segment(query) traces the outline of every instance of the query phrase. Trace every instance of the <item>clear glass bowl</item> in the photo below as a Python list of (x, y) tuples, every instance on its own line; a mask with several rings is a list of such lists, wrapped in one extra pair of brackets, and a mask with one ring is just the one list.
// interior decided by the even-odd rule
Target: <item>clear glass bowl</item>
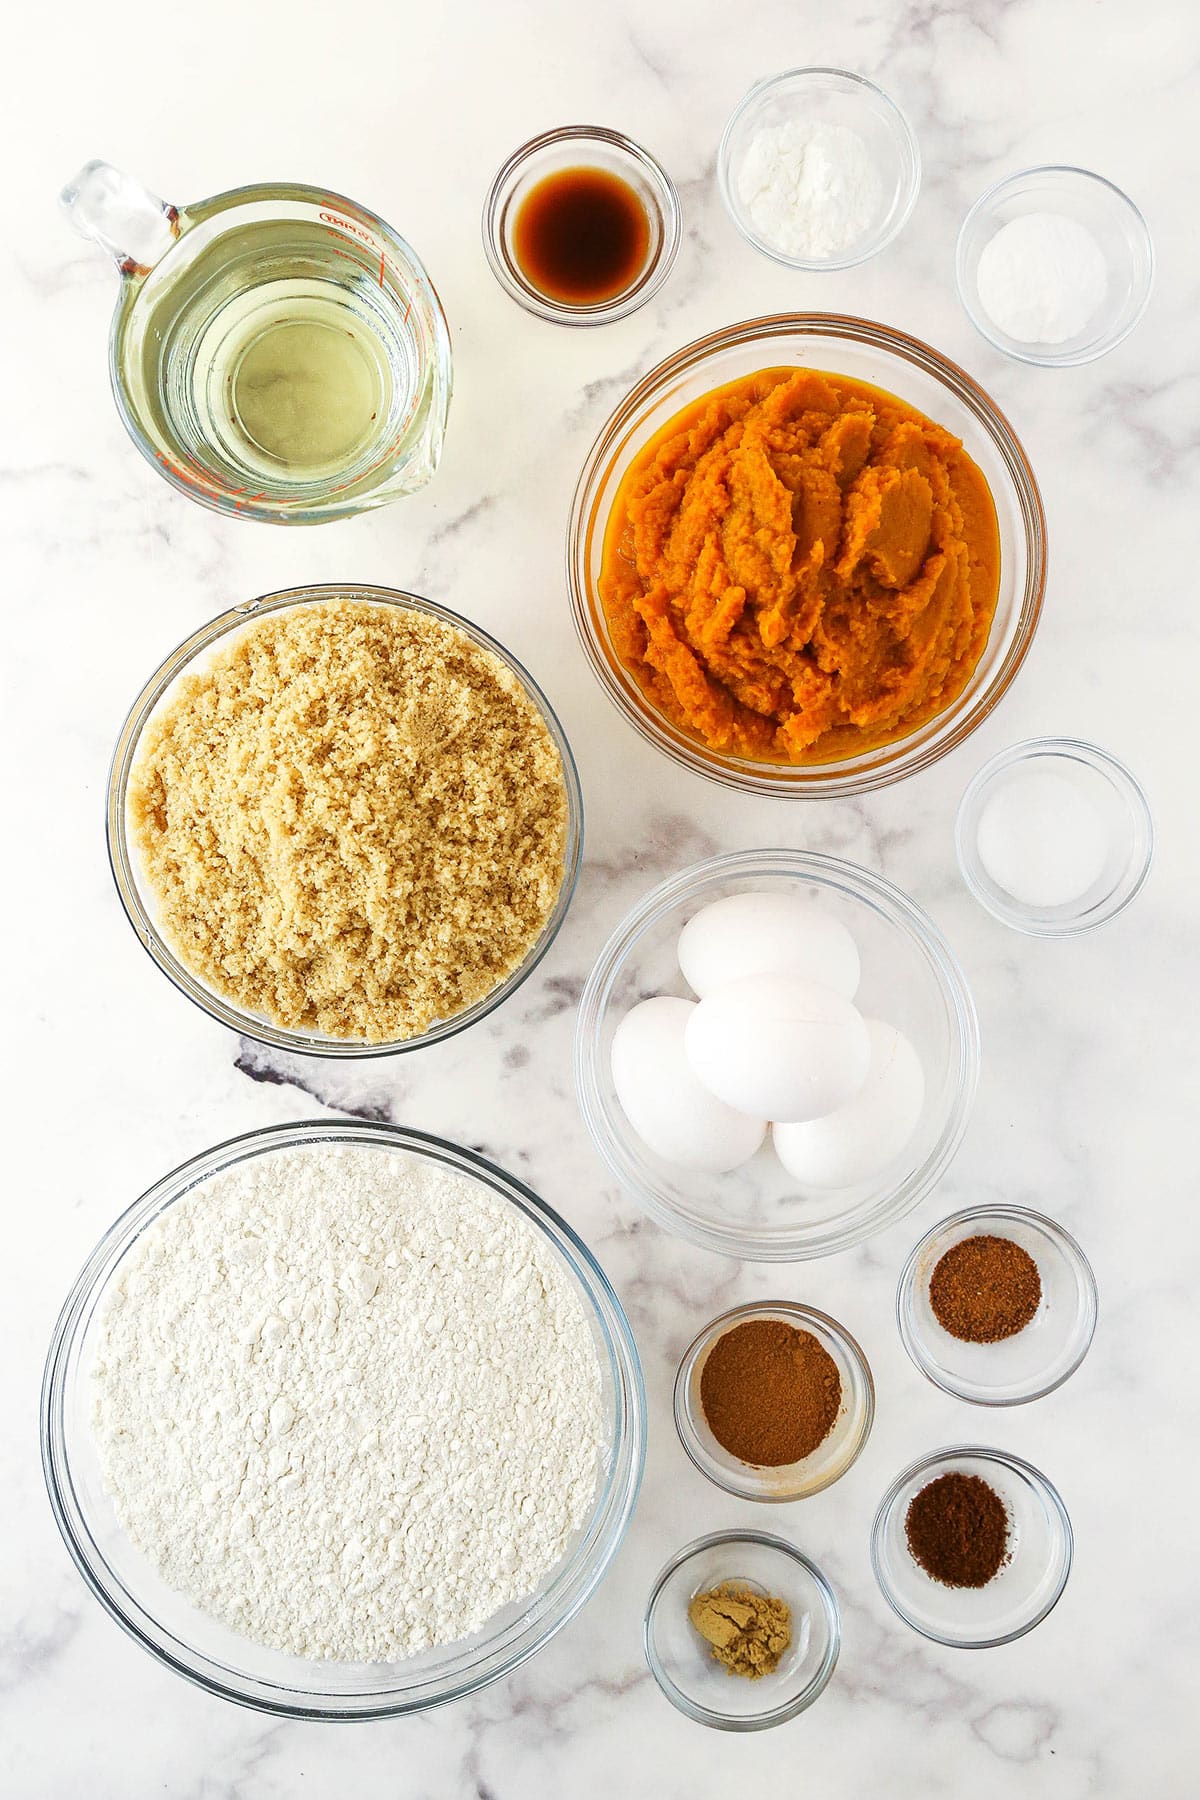
[[(1154, 829), (1148, 799), (1133, 774), (1111, 754), (1093, 745), (1066, 737), (1024, 740), (991, 758), (977, 773), (964, 792), (956, 817), (955, 844), (962, 879), (975, 899), (1000, 922), (1026, 934), (1042, 937), (1074, 936), (1095, 929), (1123, 911), (1139, 893), (1148, 876), (1153, 859)], [(1030, 906), (1012, 896), (995, 881), (984, 866), (978, 850), (978, 825), (989, 799), (1009, 778), (1042, 769), (1065, 778), (1099, 813), (1107, 835), (1107, 856), (1097, 879), (1073, 901), (1053, 907)]]
[[(727, 123), (718, 151), (718, 182), (723, 201), (740, 234), (759, 252), (789, 267), (809, 271), (846, 269), (868, 260), (892, 241), (908, 220), (920, 191), (921, 163), (917, 140), (905, 116), (885, 92), (860, 75), (834, 68), (812, 67), (786, 71), (759, 81), (743, 98)], [(747, 151), (760, 129), (780, 126), (794, 120), (846, 127), (862, 138), (880, 180), (883, 201), (866, 234), (834, 256), (815, 258), (790, 255), (762, 235), (753, 221), (741, 196), (740, 177)]]
[[(684, 1450), (702, 1474), (729, 1493), (747, 1499), (773, 1502), (793, 1501), (816, 1494), (836, 1482), (855, 1463), (868, 1438), (874, 1416), (875, 1396), (870, 1368), (859, 1345), (840, 1323), (813, 1308), (788, 1302), (746, 1304), (732, 1309), (713, 1320), (696, 1338), (681, 1361), (674, 1388), (674, 1420)], [(841, 1410), (830, 1434), (806, 1459), (790, 1465), (762, 1466), (749, 1464), (730, 1454), (711, 1433), (701, 1402), (701, 1383), (706, 1360), (719, 1339), (735, 1327), (752, 1320), (779, 1321), (810, 1333), (836, 1362), (841, 1380)]]
[[(834, 1591), (818, 1566), (782, 1538), (759, 1532), (723, 1531), (700, 1538), (677, 1553), (658, 1576), (650, 1596), (644, 1624), (644, 1645), (647, 1662), (660, 1690), (687, 1717), (707, 1726), (730, 1731), (758, 1731), (787, 1721), (810, 1707), (825, 1689), (833, 1673), (840, 1649), (840, 1616)], [(752, 1680), (727, 1673), (689, 1620), (688, 1609), (693, 1597), (727, 1581), (786, 1600), (792, 1614), (792, 1642), (773, 1673)]]
[[(953, 1395), (980, 1405), (1001, 1406), (1033, 1401), (1055, 1390), (1076, 1371), (1090, 1347), (1097, 1319), (1098, 1300), (1094, 1273), (1078, 1244), (1059, 1224), (1033, 1211), (1016, 1207), (984, 1206), (961, 1211), (939, 1223), (917, 1243), (902, 1272), (897, 1295), (897, 1320), (902, 1341), (913, 1362), (935, 1384)], [(1010, 1239), (1027, 1251), (1037, 1264), (1043, 1295), (1036, 1315), (1020, 1332), (994, 1343), (969, 1343), (957, 1339), (940, 1325), (929, 1301), (929, 1281), (939, 1260), (954, 1244), (982, 1234)]]
[[(960, 301), (977, 331), (998, 350), (1017, 360), (1040, 366), (1061, 367), (1084, 364), (1105, 355), (1131, 332), (1146, 310), (1153, 284), (1154, 250), (1147, 223), (1135, 203), (1116, 186), (1096, 174), (1075, 167), (1048, 165), (1020, 171), (996, 183), (977, 199), (961, 226), (956, 248), (956, 278)], [(1097, 243), (1108, 272), (1107, 294), (1098, 311), (1075, 337), (1058, 344), (1035, 344), (1009, 336), (990, 318), (978, 291), (979, 261), (987, 245), (1001, 228), (1018, 217), (1047, 212), (1069, 218), (1088, 230)]]
[[(723, 329), (684, 347), (644, 376), (610, 417), (588, 455), (575, 493), (568, 533), (568, 575), (575, 621), (586, 655), (608, 696), (641, 736), (684, 767), (741, 791), (776, 796), (843, 796), (870, 791), (927, 767), (963, 741), (993, 711), (1025, 658), (1040, 616), (1046, 573), (1046, 530), (1042, 501), (1029, 463), (1007, 420), (968, 375), (920, 341), (871, 321), (821, 313), (795, 313), (757, 319)], [(968, 683), (947, 709), (900, 741), (835, 762), (796, 766), (719, 754), (654, 708), (616, 652), (599, 592), (605, 530), (619, 487), (632, 461), (675, 414), (711, 390), (766, 368), (795, 365), (840, 373), (894, 393), (958, 436), (988, 481), (996, 507), (1001, 549), (1000, 589), (988, 644)]]
[[(326, 584), (279, 591), (231, 609), (198, 629), (171, 654), (142, 688), (122, 727), (110, 766), (107, 796), (107, 840), (110, 864), (122, 906), (141, 944), (174, 986), (213, 1018), (254, 1041), (301, 1054), (361, 1058), (402, 1053), (450, 1038), (488, 1015), (514, 992), (542, 960), (560, 930), (573, 896), (583, 853), (583, 808), (578, 773), (567, 738), (543, 691), (513, 655), (476, 625), (444, 607), (402, 591), (358, 584)], [(196, 672), (245, 625), (279, 610), (338, 598), (422, 612), (454, 626), (510, 668), (545, 722), (561, 759), (567, 806), (563, 880), (553, 910), (523, 962), (505, 980), (471, 1006), (411, 1038), (376, 1044), (282, 1027), (221, 995), (177, 957), (158, 929), (156, 901), (143, 880), (138, 857), (127, 828), (127, 789), (146, 726), (181, 678)]]
[[(1020, 1458), (978, 1445), (941, 1449), (904, 1469), (887, 1492), (874, 1521), (871, 1544), (872, 1564), (884, 1597), (901, 1618), (924, 1637), (952, 1648), (989, 1648), (1021, 1638), (1048, 1615), (1065, 1589), (1072, 1561), (1073, 1537), (1069, 1518), (1060, 1496), (1045, 1476)], [(980, 1477), (1002, 1498), (1009, 1516), (1009, 1559), (984, 1588), (952, 1588), (931, 1578), (915, 1561), (906, 1543), (905, 1520), (911, 1499), (933, 1480), (952, 1471)]]
[[(526, 310), (547, 321), (566, 325), (595, 326), (619, 320), (639, 308), (663, 287), (682, 241), (682, 214), (676, 190), (665, 170), (648, 151), (622, 134), (597, 126), (564, 126), (540, 135), (516, 149), (497, 173), (485, 203), (482, 221), (483, 244), (491, 271), (503, 289)], [(534, 285), (524, 273), (514, 249), (514, 229), (520, 205), (533, 186), (549, 175), (580, 166), (605, 170), (625, 181), (642, 200), (651, 234), (643, 266), (631, 284), (610, 299), (582, 305), (556, 300)]]
[[(953, 954), (928, 916), (889, 882), (840, 859), (801, 851), (776, 849), (731, 853), (688, 868), (652, 890), (623, 920), (601, 952), (580, 997), (575, 1040), (575, 1077), (580, 1106), (593, 1143), (613, 1176), (667, 1229), (720, 1254), (749, 1260), (790, 1261), (826, 1255), (862, 1241), (906, 1214), (942, 1176), (962, 1141), (979, 1074), (979, 1031), (973, 1000)], [(727, 1175), (681, 1171), (651, 1153), (632, 1129), (618, 1101), (611, 1073), (611, 1044), (616, 1027), (630, 1006), (653, 994), (688, 994), (675, 957), (679, 934), (689, 917), (717, 898), (743, 891), (790, 891), (828, 909), (847, 926), (859, 946), (863, 973), (856, 1004), (869, 1017), (886, 1019), (909, 1038), (923, 1064), (926, 1091), (920, 1122), (902, 1156), (873, 1182), (834, 1192), (799, 1192), (767, 1141), (752, 1160)]]
[[(70, 1553), (89, 1588), (114, 1619), (158, 1660), (211, 1692), (267, 1713), (334, 1721), (392, 1716), (433, 1707), (465, 1696), (518, 1667), (579, 1611), (599, 1584), (625, 1533), (637, 1494), (645, 1453), (645, 1403), (637, 1349), (620, 1303), (586, 1246), (558, 1216), (522, 1184), (471, 1152), (435, 1136), (381, 1125), (316, 1121), (258, 1130), (213, 1147), (163, 1178), (114, 1223), (80, 1273), (58, 1319), (47, 1361), (41, 1400), (42, 1457), (51, 1506)], [(537, 1231), (573, 1283), (592, 1325), (602, 1377), (610, 1449), (599, 1475), (592, 1515), (573, 1548), (528, 1602), (508, 1607), (468, 1640), (389, 1665), (324, 1662), (295, 1657), (258, 1645), (204, 1614), (168, 1586), (124, 1534), (104, 1487), (90, 1425), (90, 1374), (106, 1299), (119, 1269), (139, 1238), (158, 1216), (199, 1182), (243, 1160), (301, 1144), (354, 1144), (379, 1154), (436, 1163), (475, 1180), (493, 1196), (509, 1204)]]

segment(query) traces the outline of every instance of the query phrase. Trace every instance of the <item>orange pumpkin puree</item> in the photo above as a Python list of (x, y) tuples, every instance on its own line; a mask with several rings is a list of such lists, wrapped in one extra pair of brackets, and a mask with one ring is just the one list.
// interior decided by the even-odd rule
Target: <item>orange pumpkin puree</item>
[(794, 764), (836, 760), (901, 738), (944, 709), (963, 689), (986, 644), (998, 593), (1000, 555), (995, 507), (985, 478), (955, 437), (895, 396), (845, 376), (776, 367), (712, 391), (674, 417), (630, 465), (616, 497), (606, 531), (600, 592), (616, 652), (656, 709), (724, 755)]

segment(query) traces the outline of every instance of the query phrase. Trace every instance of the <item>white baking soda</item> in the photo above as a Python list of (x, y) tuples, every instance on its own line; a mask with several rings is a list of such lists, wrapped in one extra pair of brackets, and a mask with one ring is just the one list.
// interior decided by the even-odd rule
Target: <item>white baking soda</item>
[(1010, 220), (990, 239), (980, 255), (976, 276), (979, 299), (990, 320), (1001, 332), (1022, 343), (1064, 344), (1084, 331), (1105, 300), (1108, 282), (1106, 263), (1096, 239), (1084, 226), (1068, 216), (1039, 211)]

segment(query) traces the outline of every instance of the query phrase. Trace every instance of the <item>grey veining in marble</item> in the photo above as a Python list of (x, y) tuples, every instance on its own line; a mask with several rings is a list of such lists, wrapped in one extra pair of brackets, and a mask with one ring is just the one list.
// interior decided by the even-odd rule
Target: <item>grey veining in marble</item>
[[(5, 584), (7, 1167), (3, 1331), (4, 1528), (0, 1538), (0, 1791), (16, 1800), (278, 1800), (314, 1796), (714, 1800), (764, 1784), (835, 1800), (1182, 1800), (1197, 1792), (1196, 1389), (1193, 1348), (1200, 1237), (1196, 1216), (1197, 599), (1200, 11), (1188, 0), (866, 0), (854, 7), (785, 0), (732, 9), (713, 0), (623, 0), (586, 10), (539, 0), (433, 6), (225, 0), (188, 10), (135, 0), (112, 12), (72, 1), (24, 8), (6, 27), (5, 429), (0, 454)], [(590, 1608), (517, 1675), (456, 1709), (402, 1722), (347, 1728), (278, 1723), (215, 1701), (156, 1665), (107, 1619), (76, 1577), (48, 1514), (36, 1452), (37, 1386), (52, 1321), (77, 1268), (111, 1219), (167, 1168), (232, 1132), (327, 1111), (402, 1121), (473, 1144), (535, 1185), (594, 1245), (626, 1303), (645, 1361), (651, 1414), (647, 1483), (624, 1550)], [(620, 722), (573, 639), (563, 579), (563, 531), (578, 467), (610, 407), (659, 356), (729, 320), (787, 308), (854, 311), (914, 331), (963, 363), (1007, 411), (1039, 474), (1050, 520), (1051, 578), (1040, 636), (1014, 690), (974, 739), (925, 775), (852, 804), (748, 801), (677, 771)], [(191, 628), (239, 598), (303, 582), (347, 578), (410, 586), (463, 611), (507, 642), (550, 692), (578, 755), (588, 811), (588, 864), (563, 934), (537, 974), (486, 1024), (429, 1052), (357, 1066), (281, 1057), (230, 1035), (175, 994), (136, 945), (112, 890), (101, 832), (107, 758), (126, 705), (146, 675)], [(832, 850), (886, 873), (930, 909), (962, 959), (982, 1013), (984, 1078), (965, 1146), (945, 1182), (909, 1219), (859, 1250), (811, 1266), (743, 1268), (669, 1238), (608, 1184), (575, 1110), (569, 1073), (573, 1007), (593, 955), (622, 912), (656, 879), (711, 851), (775, 842)], [(297, 533), (213, 518), (167, 488), (127, 444), (109, 395), (104, 355), (115, 277), (55, 214), (57, 187), (93, 154), (184, 200), (272, 176), (328, 184), (376, 208), (416, 244), (442, 294), (455, 341), (456, 385), (443, 466), (427, 491), (371, 517)], [(761, 1515), (710, 1488), (682, 1456), (669, 1419), (676, 1358), (715, 1308), (772, 1293), (813, 1302), (846, 1321), (878, 1378), (878, 1423), (852, 1474), (828, 1492), (770, 1516), (831, 1574), (844, 1612), (843, 1659), (820, 1705), (786, 1729), (739, 1740), (689, 1725), (657, 1693), (641, 1659), (641, 1611), (654, 1572), (688, 1535)], [(753, 78), (802, 61), (860, 68), (892, 92), (915, 123), (925, 162), (924, 190), (906, 231), (877, 261), (837, 276), (798, 276), (753, 255), (723, 215), (712, 175), (722, 122)], [(935, 1445), (973, 1439), (1009, 1448), (1042, 1466), (1063, 1492), (1077, 1531), (1077, 1566), (1056, 1613), (1021, 1643), (974, 1655), (928, 1646), (891, 1616), (872, 1582), (866, 1540), (877, 1497), (904, 1461)], [(1101, 1282), (1101, 1329), (1080, 1374), (1047, 1401), (992, 1416), (938, 1393), (906, 1362), (892, 1319), (895, 1278), (915, 1236), (956, 1205), (1000, 1197), (1045, 1208), (1080, 1238)], [(1059, 373), (1008, 365), (973, 333), (953, 294), (953, 237), (969, 202), (1001, 173), (1055, 159), (1094, 167), (1128, 189), (1146, 210), (1159, 250), (1159, 283), (1143, 326), (1104, 363)], [(1161, 841), (1152, 881), (1128, 915), (1095, 936), (1066, 944), (1017, 939), (975, 909), (955, 874), (951, 826), (957, 795), (988, 753), (1046, 730), (1092, 737), (1129, 761), (1150, 790)], [(494, 168), (528, 135), (582, 117), (646, 141), (679, 182), (687, 228), (674, 274), (652, 306), (602, 331), (566, 331), (527, 318), (493, 284), (479, 244), (479, 210)]]

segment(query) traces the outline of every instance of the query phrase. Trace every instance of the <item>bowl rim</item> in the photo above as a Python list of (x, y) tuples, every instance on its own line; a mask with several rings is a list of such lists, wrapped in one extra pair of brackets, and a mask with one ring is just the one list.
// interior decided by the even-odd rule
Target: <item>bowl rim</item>
[[(1008, 418), (973, 376), (921, 339), (877, 321), (836, 312), (800, 311), (761, 315), (718, 328), (670, 353), (637, 381), (603, 423), (586, 456), (573, 494), (565, 545), (567, 581), (576, 631), (588, 663), (610, 702), (644, 740), (679, 765), (718, 784), (748, 792), (792, 799), (859, 796), (926, 769), (956, 748), (989, 717), (1006, 694), (1029, 652), (1043, 609), (1048, 566), (1046, 513), (1033, 468)], [(590, 566), (594, 544), (602, 545), (609, 517), (596, 518), (598, 498), (615, 462), (643, 425), (645, 411), (669, 384), (726, 351), (783, 337), (829, 337), (880, 350), (905, 361), (944, 387), (971, 413), (996, 451), (1010, 479), (1026, 547), (1025, 591), (1019, 596), (1012, 639), (990, 683), (947, 726), (945, 721), (963, 697), (905, 738), (841, 762), (787, 765), (721, 757), (650, 708), (629, 673), (601, 649), (602, 634), (595, 619), (604, 612), (592, 589)]]
[[(841, 858), (821, 852), (778, 848), (728, 852), (688, 866), (659, 882), (621, 918), (604, 943), (585, 982), (577, 1008), (573, 1060), (576, 1096), (592, 1145), (618, 1184), (663, 1228), (707, 1250), (746, 1261), (790, 1263), (810, 1260), (850, 1248), (896, 1223), (918, 1204), (944, 1175), (966, 1135), (980, 1072), (980, 1027), (974, 1001), (961, 966), (939, 928), (919, 904), (889, 880)], [(599, 1033), (617, 980), (633, 945), (659, 917), (709, 884), (733, 878), (750, 880), (781, 874), (819, 886), (838, 886), (863, 904), (873, 904), (911, 937), (937, 972), (940, 993), (956, 1024), (953, 1048), (956, 1098), (942, 1136), (921, 1165), (891, 1193), (904, 1196), (900, 1205), (864, 1228), (844, 1228), (816, 1247), (766, 1244), (733, 1230), (694, 1224), (627, 1169), (605, 1126), (598, 1073)]]
[[(578, 768), (564, 729), (542, 688), (515, 655), (478, 625), (449, 608), (408, 591), (368, 583), (346, 582), (313, 584), (272, 591), (231, 607), (197, 628), (160, 663), (141, 688), (125, 716), (112, 753), (106, 783), (106, 843), (109, 865), (121, 905), (139, 943), (176, 990), (216, 1021), (255, 1043), (304, 1056), (362, 1059), (405, 1054), (454, 1037), (493, 1012), (527, 980), (550, 950), (565, 920), (578, 882), (584, 850), (584, 808)], [(542, 717), (560, 758), (567, 812), (562, 881), (551, 912), (526, 957), (510, 975), (471, 1006), (412, 1038), (373, 1043), (325, 1037), (276, 1025), (216, 993), (177, 956), (164, 939), (142, 897), (127, 829), (126, 804), (129, 780), (143, 732), (171, 685), (204, 653), (258, 619), (288, 608), (339, 599), (424, 613), (460, 631), (509, 670)]]
[[(836, 1594), (824, 1571), (801, 1550), (777, 1534), (752, 1528), (717, 1530), (693, 1540), (676, 1552), (660, 1570), (652, 1586), (643, 1620), (643, 1646), (646, 1662), (661, 1692), (684, 1714), (696, 1722), (719, 1729), (742, 1733), (766, 1729), (794, 1718), (814, 1703), (823, 1693), (836, 1668), (841, 1648), (841, 1619)], [(800, 1565), (811, 1577), (820, 1597), (828, 1639), (821, 1665), (805, 1688), (790, 1701), (761, 1713), (741, 1717), (718, 1713), (692, 1700), (669, 1678), (653, 1645), (652, 1625), (660, 1599), (670, 1578), (692, 1558), (720, 1545), (748, 1543), (768, 1547)]]
[[(614, 322), (635, 312), (661, 289), (674, 265), (682, 239), (682, 210), (676, 185), (661, 162), (639, 142), (612, 128), (574, 123), (549, 129), (522, 143), (502, 162), (489, 188), (482, 211), (481, 230), (484, 253), (492, 274), (503, 291), (533, 317), (564, 326), (591, 327)], [(504, 250), (502, 200), (524, 163), (546, 148), (576, 142), (602, 145), (634, 162), (657, 194), (661, 222), (661, 240), (655, 254), (632, 285), (605, 301), (581, 305), (555, 300), (526, 280)]]
[[(1154, 819), (1147, 792), (1129, 767), (1110, 751), (1086, 740), (1063, 736), (1039, 736), (1020, 740), (994, 753), (976, 771), (962, 792), (955, 814), (954, 841), (958, 870), (971, 897), (996, 921), (1024, 935), (1047, 939), (1078, 938), (1103, 927), (1122, 914), (1144, 887), (1153, 867), (1156, 843)], [(996, 777), (1007, 770), (1042, 757), (1059, 757), (1085, 765), (1109, 780), (1128, 805), (1131, 821), (1144, 840), (1141, 849), (1130, 861), (1131, 885), (1112, 906), (1101, 903), (1080, 918), (1035, 918), (1036, 911), (1014, 900), (1009, 908), (1000, 905), (996, 895), (981, 882), (975, 868), (976, 857), (968, 852), (967, 821), (969, 811)]]
[[(811, 273), (846, 270), (870, 260), (890, 245), (909, 221), (920, 193), (924, 172), (919, 143), (908, 116), (890, 94), (866, 76), (847, 69), (825, 65), (805, 65), (786, 69), (759, 79), (744, 94), (727, 119), (717, 151), (717, 175), (719, 190), (728, 216), (744, 240), (758, 252), (784, 267)], [(732, 186), (731, 147), (735, 131), (751, 107), (774, 89), (816, 77), (844, 82), (874, 97), (897, 127), (908, 158), (907, 177), (901, 190), (901, 202), (885, 231), (863, 240), (855, 251), (828, 258), (795, 257), (777, 249), (756, 233), (745, 216)]]
[[(1064, 163), (1030, 165), (998, 179), (980, 193), (967, 212), (957, 234), (955, 249), (955, 284), (961, 306), (979, 336), (1002, 355), (1032, 367), (1080, 367), (1103, 357), (1127, 338), (1142, 319), (1152, 297), (1156, 272), (1156, 254), (1153, 237), (1144, 213), (1130, 195), (1110, 179), (1082, 166)], [(1145, 287), (1125, 326), (1080, 353), (1036, 352), (1018, 347), (1018, 341), (996, 333), (981, 306), (972, 303), (973, 284), (966, 282), (965, 273), (969, 234), (1009, 188), (1035, 177), (1050, 175), (1080, 179), (1108, 190), (1132, 215), (1135, 228), (1144, 245), (1147, 262)]]
[[(875, 1383), (869, 1362), (859, 1342), (839, 1319), (803, 1302), (764, 1299), (739, 1304), (714, 1317), (697, 1333), (680, 1359), (673, 1387), (673, 1416), (679, 1442), (695, 1468), (718, 1488), (734, 1497), (755, 1503), (791, 1504), (824, 1491), (848, 1474), (859, 1458), (870, 1436), (876, 1409)], [(787, 1492), (767, 1493), (752, 1491), (749, 1485), (735, 1485), (715, 1463), (701, 1458), (701, 1446), (693, 1427), (688, 1403), (688, 1387), (694, 1365), (706, 1342), (715, 1342), (738, 1324), (757, 1318), (775, 1318), (782, 1314), (805, 1330), (813, 1324), (838, 1344), (855, 1373), (862, 1396), (862, 1416), (852, 1444), (838, 1466), (811, 1483)], [(811, 1454), (814, 1458), (823, 1446), (818, 1445)]]
[[(1075, 1238), (1059, 1222), (1033, 1209), (1008, 1204), (984, 1204), (955, 1211), (934, 1225), (917, 1241), (905, 1262), (897, 1284), (895, 1310), (898, 1333), (911, 1362), (936, 1388), (972, 1404), (993, 1408), (1026, 1404), (1042, 1398), (1057, 1390), (1078, 1371), (1092, 1344), (1098, 1320), (1098, 1285), (1090, 1262)], [(918, 1265), (932, 1243), (942, 1235), (968, 1222), (1021, 1222), (1050, 1239), (1074, 1268), (1084, 1296), (1085, 1323), (1081, 1342), (1073, 1358), (1054, 1379), (1013, 1393), (987, 1394), (971, 1384), (955, 1381), (923, 1351), (922, 1342), (910, 1318), (907, 1303), (915, 1290)]]
[[(281, 1717), (337, 1722), (403, 1716), (454, 1702), (506, 1676), (536, 1653), (587, 1604), (607, 1572), (629, 1526), (644, 1471), (647, 1429), (645, 1385), (636, 1341), (616, 1291), (581, 1236), (526, 1184), (477, 1153), (435, 1134), (379, 1122), (332, 1118), (290, 1122), (240, 1133), (189, 1158), (155, 1182), (107, 1228), (75, 1278), (59, 1313), (49, 1345), (41, 1384), (39, 1427), (42, 1466), (51, 1512), (72, 1560), (89, 1591), (122, 1629), (155, 1659), (205, 1691), (253, 1710)], [(144, 1229), (165, 1210), (218, 1170), (257, 1155), (308, 1142), (377, 1145), (455, 1167), (516, 1207), (567, 1264), (608, 1349), (614, 1391), (616, 1428), (589, 1522), (588, 1535), (606, 1508), (612, 1513), (575, 1577), (575, 1588), (525, 1644), (518, 1641), (487, 1673), (462, 1676), (444, 1691), (415, 1698), (351, 1695), (349, 1705), (332, 1705), (332, 1697), (254, 1677), (253, 1682), (219, 1679), (158, 1642), (116, 1600), (95, 1566), (108, 1567), (75, 1493), (64, 1426), (66, 1370), (82, 1323), (100, 1303), (106, 1285)], [(556, 1583), (568, 1576), (587, 1544), (586, 1536), (552, 1576)], [(137, 1605), (152, 1626), (159, 1626), (148, 1609)]]
[[(1073, 1564), (1074, 1536), (1068, 1511), (1052, 1481), (1033, 1465), (1015, 1454), (987, 1446), (969, 1443), (944, 1446), (915, 1460), (904, 1468), (886, 1490), (871, 1526), (870, 1545), (872, 1566), (880, 1592), (897, 1616), (920, 1636), (946, 1647), (967, 1650), (990, 1649), (1018, 1640), (1042, 1622), (1051, 1613), (1064, 1593)], [(884, 1574), (880, 1547), (889, 1514), (904, 1487), (913, 1479), (951, 1461), (968, 1457), (998, 1464), (1021, 1476), (1044, 1500), (1049, 1518), (1055, 1520), (1061, 1531), (1063, 1567), (1060, 1580), (1048, 1600), (1027, 1621), (1005, 1634), (972, 1640), (943, 1636), (916, 1622), (900, 1604)]]

